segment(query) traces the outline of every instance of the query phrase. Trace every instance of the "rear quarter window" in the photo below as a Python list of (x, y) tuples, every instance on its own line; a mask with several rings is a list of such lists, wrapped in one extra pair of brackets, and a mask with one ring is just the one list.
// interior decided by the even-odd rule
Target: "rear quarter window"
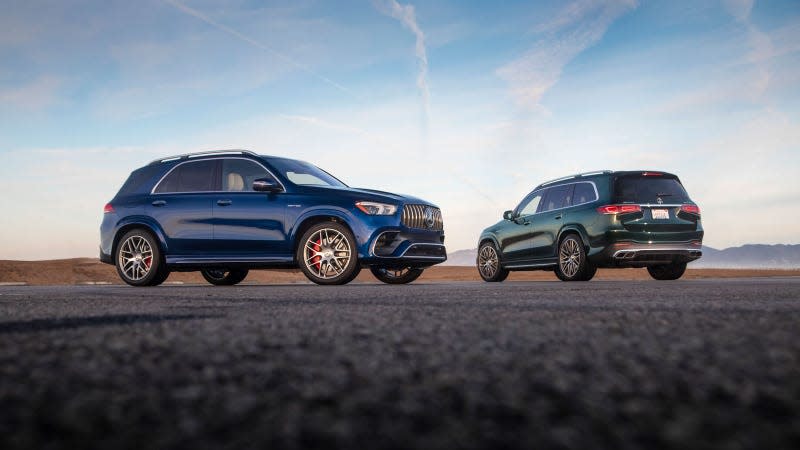
[(119, 196), (130, 195), (145, 191), (149, 191), (149, 187), (150, 183), (154, 183), (156, 177), (162, 169), (157, 166), (147, 166), (136, 170), (131, 174), (120, 189), (117, 195)]

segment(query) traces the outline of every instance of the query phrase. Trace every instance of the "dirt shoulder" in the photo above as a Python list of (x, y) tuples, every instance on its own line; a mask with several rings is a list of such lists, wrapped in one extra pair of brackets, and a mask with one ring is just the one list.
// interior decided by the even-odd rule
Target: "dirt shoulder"
[[(0, 283), (25, 283), (31, 285), (69, 285), (89, 283), (101, 283), (122, 284), (113, 267), (92, 258), (71, 259), (42, 261), (18, 261), (0, 260)], [(800, 270), (703, 269), (691, 269), (684, 275), (684, 279), (764, 277), (800, 276)], [(427, 269), (419, 281), (428, 282), (466, 281), (481, 281), (474, 267), (440, 266)], [(258, 270), (251, 271), (245, 283), (266, 284), (305, 283), (309, 281), (297, 270)], [(600, 269), (594, 280), (639, 280), (650, 279), (645, 269)], [(513, 272), (508, 279), (512, 281), (553, 281), (557, 279), (552, 272), (535, 271), (533, 272)], [(170, 275), (168, 282), (197, 283), (206, 283), (197, 272), (176, 273)], [(368, 270), (363, 270), (357, 281), (362, 282), (377, 282)]]

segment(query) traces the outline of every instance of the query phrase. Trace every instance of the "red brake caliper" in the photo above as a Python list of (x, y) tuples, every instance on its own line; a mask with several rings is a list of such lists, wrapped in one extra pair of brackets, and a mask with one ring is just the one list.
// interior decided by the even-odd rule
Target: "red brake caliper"
[(146, 257), (143, 262), (148, 270), (150, 269), (152, 260), (152, 257)]
[[(312, 260), (312, 264), (316, 266), (317, 270), (321, 270), (321, 258), (322, 257), (317, 254)], [(321, 247), (321, 236), (316, 242), (313, 247), (314, 251), (318, 253), (320, 251)]]

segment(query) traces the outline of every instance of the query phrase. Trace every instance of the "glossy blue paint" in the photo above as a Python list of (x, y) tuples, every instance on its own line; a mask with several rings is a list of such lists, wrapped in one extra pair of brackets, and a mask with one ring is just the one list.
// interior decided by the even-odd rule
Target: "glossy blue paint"
[[(157, 237), (167, 264), (172, 270), (193, 270), (198, 268), (225, 265), (254, 268), (296, 267), (295, 251), (302, 234), (309, 225), (322, 221), (333, 220), (346, 225), (355, 237), (360, 263), (365, 266), (382, 266), (425, 267), (446, 261), (443, 231), (407, 227), (402, 220), (403, 206), (410, 204), (436, 206), (418, 198), (379, 191), (338, 186), (319, 186), (296, 184), (281, 172), (280, 168), (296, 162), (282, 158), (244, 154), (183, 157), (151, 164), (135, 171), (111, 203), (114, 211), (104, 215), (101, 227), (101, 260), (112, 264), (115, 242), (131, 227), (147, 228)], [(225, 191), (220, 168), (229, 159), (245, 159), (258, 164), (284, 191), (273, 193), (252, 191), (250, 183), (240, 191)], [(200, 192), (165, 192), (171, 172), (186, 163), (216, 161), (216, 169), (209, 173), (211, 188)], [(355, 206), (358, 201), (387, 203), (398, 206), (396, 213), (388, 216), (368, 215)], [(398, 233), (390, 254), (375, 255), (375, 242), (383, 233)], [(434, 254), (429, 254), (415, 244), (430, 245)]]

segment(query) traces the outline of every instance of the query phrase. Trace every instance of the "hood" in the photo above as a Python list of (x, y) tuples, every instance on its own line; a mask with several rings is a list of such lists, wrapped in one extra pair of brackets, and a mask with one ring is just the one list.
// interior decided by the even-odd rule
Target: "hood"
[(356, 200), (383, 202), (397, 204), (421, 204), (436, 207), (433, 203), (411, 196), (370, 189), (347, 187), (333, 187), (311, 186), (304, 186), (304, 190), (308, 192), (329, 192), (333, 190), (338, 191)]

